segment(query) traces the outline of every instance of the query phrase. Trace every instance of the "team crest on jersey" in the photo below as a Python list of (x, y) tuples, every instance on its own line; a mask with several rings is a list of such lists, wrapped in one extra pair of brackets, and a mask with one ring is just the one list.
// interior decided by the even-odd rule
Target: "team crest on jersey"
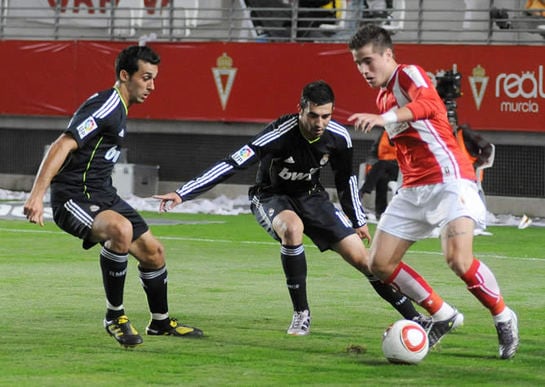
[(77, 131), (80, 138), (81, 139), (85, 138), (88, 134), (95, 130), (98, 126), (92, 115), (85, 120), (77, 127)]
[(231, 158), (238, 164), (236, 165), (241, 165), (253, 156), (255, 153), (251, 147), (247, 145), (245, 145), (233, 154), (232, 153)]
[(275, 210), (273, 208), (269, 208), (268, 213), (268, 217), (271, 218), (274, 214)]

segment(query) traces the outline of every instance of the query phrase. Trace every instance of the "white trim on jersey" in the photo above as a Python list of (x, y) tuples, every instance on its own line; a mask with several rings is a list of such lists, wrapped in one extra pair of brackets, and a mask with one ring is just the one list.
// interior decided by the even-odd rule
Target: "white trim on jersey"
[(181, 196), (196, 189), (201, 186), (205, 185), (209, 182), (214, 180), (218, 177), (226, 173), (234, 168), (233, 166), (225, 162), (221, 162), (205, 174), (198, 178), (190, 181), (185, 184), (180, 188), (176, 192)]
[(64, 204), (65, 209), (70, 213), (77, 219), (86, 227), (90, 229), (91, 229), (93, 222), (93, 218), (89, 215), (79, 206), (71, 199)]
[(415, 65), (406, 65), (402, 70), (404, 73), (408, 75), (417, 87), (423, 87), (428, 88), (428, 84), (418, 69)]
[(334, 121), (330, 121), (326, 129), (345, 138), (347, 145), (348, 148), (352, 148), (352, 142), (351, 137), (348, 132), (346, 128), (343, 126)]
[(103, 118), (107, 116), (117, 107), (120, 102), (120, 98), (118, 93), (114, 90), (110, 96), (103, 104), (103, 105), (92, 114), (93, 117), (102, 119)]
[(352, 175), (349, 180), (349, 185), (351, 193), (352, 202), (352, 206), (354, 210), (358, 223), (363, 225), (367, 223), (367, 218), (365, 213), (362, 209), (362, 205), (359, 199), (359, 194), (357, 177), (354, 175)]
[(408, 104), (410, 101), (405, 94), (399, 83), (399, 77), (396, 77), (394, 84), (392, 88), (392, 92), (396, 101), (398, 106), (402, 107)]
[(298, 122), (298, 117), (294, 117), (288, 120), (280, 125), (279, 127), (274, 130), (270, 131), (255, 139), (252, 143), (252, 145), (261, 146), (265, 145), (278, 138), (293, 128)]
[(451, 151), (438, 134), (435, 128), (428, 120), (421, 120), (411, 123), (411, 125), (419, 134), (422, 139), (428, 146), (428, 148), (433, 155), (436, 161), (441, 168), (442, 176), (444, 181), (461, 178), (460, 167)]
[[(455, 157), (448, 147), (438, 134), (437, 130), (427, 118), (414, 121), (408, 122), (404, 131), (410, 127), (416, 131), (421, 139), (426, 143), (437, 164), (441, 169), (443, 181), (461, 178), (460, 168)], [(428, 84), (422, 75), (414, 65), (410, 65), (401, 70), (406, 73), (414, 84), (419, 87), (428, 87)], [(402, 107), (408, 104), (410, 101), (405, 94), (399, 83), (399, 76), (397, 76), (392, 88), (392, 92), (398, 106)]]

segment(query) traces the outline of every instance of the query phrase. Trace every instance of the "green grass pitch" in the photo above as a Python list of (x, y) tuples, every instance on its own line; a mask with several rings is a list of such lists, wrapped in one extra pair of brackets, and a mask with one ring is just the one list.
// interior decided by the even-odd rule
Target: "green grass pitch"
[[(43, 229), (20, 220), (0, 220), (0, 305), (3, 324), (0, 335), (0, 386), (111, 386), (122, 385), (145, 386), (360, 386), (364, 385), (391, 386), (545, 386), (545, 267), (545, 228), (490, 227), (493, 236), (478, 236), (475, 240), (475, 252), (496, 274), (506, 301), (519, 314), (521, 341), (519, 353), (511, 362), (497, 359), (497, 338), (490, 315), (466, 290), (463, 283), (447, 267), (439, 251), (439, 240), (431, 239), (419, 242), (411, 248), (406, 260), (423, 274), (441, 295), (465, 314), (465, 326), (444, 338), (439, 350), (431, 352), (418, 366), (391, 365), (382, 357), (381, 336), (385, 328), (400, 316), (375, 294), (364, 278), (333, 252), (321, 253), (307, 241), (308, 291), (313, 318), (312, 333), (306, 337), (290, 337), (285, 334), (292, 313), (279, 258), (279, 247), (256, 223), (251, 215), (226, 216), (145, 213), (154, 233), (165, 244), (169, 274), (169, 301), (172, 316), (203, 329), (206, 336), (202, 340), (144, 336), (144, 344), (133, 350), (125, 350), (104, 332), (102, 321), (105, 305), (98, 263), (98, 247), (84, 251), (79, 240), (61, 232), (50, 220)], [(136, 262), (133, 258), (129, 266), (124, 304), (133, 324), (143, 333), (149, 318), (146, 301), (137, 277)]]

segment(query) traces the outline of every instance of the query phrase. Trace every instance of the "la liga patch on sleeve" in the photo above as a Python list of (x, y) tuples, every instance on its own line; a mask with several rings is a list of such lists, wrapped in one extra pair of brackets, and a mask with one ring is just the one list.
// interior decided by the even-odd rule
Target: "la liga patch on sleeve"
[(81, 139), (82, 139), (88, 135), (88, 134), (97, 129), (98, 126), (96, 122), (92, 116), (91, 116), (86, 119), (79, 125), (78, 124), (77, 131), (80, 138)]
[(255, 153), (251, 147), (247, 145), (245, 145), (233, 154), (232, 153), (231, 158), (238, 164), (236, 165), (241, 165), (253, 156), (255, 155)]

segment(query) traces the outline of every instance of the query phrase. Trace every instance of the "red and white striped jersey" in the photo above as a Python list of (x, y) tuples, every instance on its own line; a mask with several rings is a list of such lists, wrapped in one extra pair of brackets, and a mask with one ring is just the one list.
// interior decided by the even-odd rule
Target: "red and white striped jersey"
[(475, 180), (475, 173), (470, 161), (459, 147), (448, 120), (445, 106), (428, 76), (420, 66), (400, 64), (396, 69), (385, 87), (381, 89), (377, 97), (377, 104), (381, 113), (402, 107), (406, 107), (411, 110), (414, 120), (410, 122), (396, 123), (386, 125), (386, 130), (396, 147), (396, 153), (401, 173), (403, 174), (403, 187), (408, 187), (431, 184), (435, 184), (458, 179), (464, 179)]

